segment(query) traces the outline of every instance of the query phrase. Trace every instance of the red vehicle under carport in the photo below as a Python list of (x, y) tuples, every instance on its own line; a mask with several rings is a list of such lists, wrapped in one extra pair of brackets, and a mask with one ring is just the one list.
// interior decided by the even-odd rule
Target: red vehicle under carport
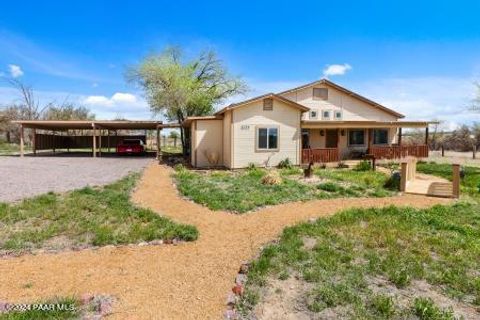
[(116, 153), (119, 155), (143, 155), (145, 154), (145, 150), (144, 143), (141, 139), (124, 139), (122, 142), (117, 145), (116, 149)]

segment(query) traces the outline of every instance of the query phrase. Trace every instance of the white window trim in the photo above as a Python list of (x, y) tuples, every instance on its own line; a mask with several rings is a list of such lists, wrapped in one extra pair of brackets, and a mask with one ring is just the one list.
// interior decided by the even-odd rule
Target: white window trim
[[(364, 129), (349, 129), (347, 133), (347, 141), (348, 147), (362, 147), (366, 146), (366, 141), (368, 138), (366, 134), (366, 130)], [(364, 140), (363, 144), (351, 144), (350, 141), (350, 132), (352, 131), (363, 131), (364, 135)]]
[[(324, 110), (322, 110), (322, 120), (331, 120), (332, 118), (332, 110), (328, 109)], [(324, 117), (324, 113), (327, 112), (329, 113), (329, 117)]]
[[(343, 112), (341, 110), (337, 110), (335, 111), (334, 112), (334, 120), (342, 120), (343, 118)], [(340, 117), (336, 117), (337, 112), (338, 113), (340, 113)]]
[[(256, 126), (255, 133), (256, 131), (255, 142), (255, 151), (258, 152), (272, 152), (279, 151), (280, 137), (280, 128), (277, 126), (268, 126), (258, 125), (260, 126)], [(268, 148), (269, 140), (268, 141), (269, 131), (271, 129), (276, 129), (277, 131), (277, 148)], [(267, 129), (267, 148), (260, 148), (259, 145), (259, 136), (260, 138), (259, 131), (261, 129)]]

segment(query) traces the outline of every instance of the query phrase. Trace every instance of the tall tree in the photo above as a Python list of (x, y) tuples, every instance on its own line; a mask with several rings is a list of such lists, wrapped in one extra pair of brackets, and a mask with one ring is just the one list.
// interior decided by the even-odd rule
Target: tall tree
[(476, 112), (480, 112), (480, 83), (476, 82), (474, 85), (476, 86), (476, 94), (474, 99), (472, 99), (472, 103), (470, 107), (471, 110)]
[(65, 102), (59, 106), (57, 106), (53, 103), (44, 111), (43, 119), (48, 120), (91, 120), (95, 119), (95, 114), (91, 113), (89, 109), (83, 106), (78, 106), (71, 102)]
[(172, 130), (169, 135), (169, 138), (173, 139), (174, 143), (174, 147), (178, 146), (177, 145), (177, 140), (179, 136), (179, 133), (176, 131)]
[[(168, 47), (161, 54), (148, 56), (137, 66), (130, 68), (127, 72), (127, 79), (139, 85), (144, 91), (152, 111), (156, 114), (163, 114), (168, 120), (182, 123), (188, 116), (200, 116), (212, 114), (215, 106), (231, 96), (243, 93), (247, 90), (245, 83), (240, 79), (229, 74), (226, 68), (214, 51), (205, 51), (193, 60), (186, 61), (179, 47)], [(184, 154), (188, 154), (188, 146), (190, 139), (190, 131), (182, 127), (180, 133)]]

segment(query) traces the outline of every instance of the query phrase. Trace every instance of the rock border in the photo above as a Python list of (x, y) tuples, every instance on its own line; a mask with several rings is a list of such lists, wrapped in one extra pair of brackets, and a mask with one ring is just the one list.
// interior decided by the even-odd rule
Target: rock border
[(226, 302), (226, 310), (224, 313), (224, 320), (235, 320), (239, 319), (239, 315), (237, 312), (237, 305), (239, 302), (245, 291), (245, 284), (247, 280), (247, 276), (250, 266), (250, 262), (243, 262), (240, 267), (238, 272), (235, 278), (234, 286), (232, 288), (232, 292), (228, 294)]

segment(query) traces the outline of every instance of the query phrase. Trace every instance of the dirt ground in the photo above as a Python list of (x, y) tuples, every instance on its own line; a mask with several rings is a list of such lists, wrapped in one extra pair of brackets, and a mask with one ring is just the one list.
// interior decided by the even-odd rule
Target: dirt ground
[(443, 158), (441, 155), (441, 151), (429, 151), (429, 157), (426, 161), (434, 161), (440, 163), (454, 163), (463, 165), (474, 166), (480, 166), (480, 152), (477, 153), (476, 159), (473, 159), (473, 155), (472, 152), (463, 152), (449, 151), (445, 151), (445, 155)]
[(142, 179), (132, 197), (139, 205), (150, 208), (162, 215), (170, 217), (176, 221), (197, 226), (201, 236), (195, 242), (172, 245), (129, 247), (105, 247), (98, 250), (88, 250), (55, 254), (32, 255), (0, 260), (0, 273), (2, 277), (0, 284), (0, 300), (25, 302), (58, 295), (106, 294), (114, 296), (117, 300), (113, 313), (108, 319), (220, 319), (225, 308), (226, 298), (231, 289), (240, 264), (255, 257), (263, 245), (275, 239), (285, 227), (312, 218), (331, 215), (339, 210), (354, 207), (379, 207), (388, 205), (426, 207), (452, 200), (409, 195), (387, 198), (370, 198), (321, 200), (298, 203), (291, 203), (265, 208), (245, 215), (235, 215), (224, 212), (213, 212), (206, 208), (181, 198), (171, 180), (171, 168), (151, 164), (145, 171)]
[(2, 183), (0, 190), (0, 202), (6, 202), (19, 200), (27, 197), (31, 197), (51, 191), (56, 192), (63, 192), (74, 189), (82, 188), (89, 185), (91, 186), (104, 185), (117, 180), (125, 176), (131, 172), (138, 172), (148, 165), (153, 159), (144, 157), (102, 158), (80, 157), (70, 156), (34, 157), (0, 156), (0, 175)]

